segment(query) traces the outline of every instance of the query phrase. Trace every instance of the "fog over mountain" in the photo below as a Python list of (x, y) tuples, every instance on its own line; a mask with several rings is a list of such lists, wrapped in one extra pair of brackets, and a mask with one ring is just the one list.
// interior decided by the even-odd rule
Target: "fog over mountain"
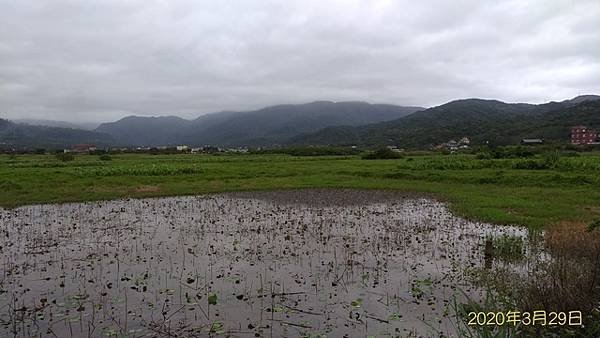
[(449, 140), (466, 136), (472, 139), (474, 145), (492, 144), (499, 145), (518, 144), (522, 138), (542, 138), (548, 141), (568, 142), (570, 129), (574, 125), (584, 124), (593, 128), (600, 128), (600, 95), (583, 95), (570, 99), (539, 104), (519, 103), (507, 103), (496, 100), (476, 99), (459, 99), (432, 108), (408, 107), (360, 102), (339, 102), (321, 101), (298, 105), (279, 105), (248, 112), (223, 112), (203, 115), (193, 120), (189, 120), (174, 116), (150, 117), (131, 116), (112, 122), (102, 124), (93, 131), (65, 128), (20, 124), (0, 119), (0, 149), (31, 149), (37, 147), (54, 149), (71, 146), (77, 143), (94, 143), (103, 147), (169, 146), (184, 144), (195, 146), (209, 145), (224, 146), (266, 147), (297, 145), (331, 145), (371, 147), (390, 145), (416, 149), (426, 149)]
[(40, 149), (55, 150), (68, 149), (77, 144), (93, 144), (101, 148), (105, 148), (117, 144), (117, 143), (110, 135), (92, 131), (86, 130), (67, 128), (43, 126), (16, 123), (0, 118), (0, 151), (13, 150), (31, 150)]
[(464, 1), (311, 0), (194, 1), (181, 0), (165, 1), (140, 0), (120, 1), (19, 0), (0, 2), (0, 113), (7, 119), (40, 119), (76, 122), (107, 122), (133, 115), (142, 116), (174, 115), (189, 120), (213, 111), (250, 111), (284, 102), (298, 104), (320, 100), (381, 102), (393, 104), (431, 107), (459, 98), (471, 97), (492, 98), (507, 102), (527, 102), (540, 103), (600, 91), (600, 31), (597, 27), (600, 14), (600, 2), (596, 0)]
[(75, 123), (71, 122), (54, 120), (38, 119), (32, 119), (24, 118), (22, 119), (13, 119), (10, 121), (20, 124), (24, 124), (41, 126), (56, 127), (67, 128), (88, 130), (92, 130), (98, 127), (99, 123), (89, 122), (85, 122)]
[(355, 126), (396, 119), (425, 108), (419, 107), (408, 107), (360, 102), (340, 102), (321, 101), (298, 105), (279, 105), (248, 112), (224, 112), (204, 115), (192, 120), (186, 120), (175, 116), (159, 117), (148, 117), (130, 116), (111, 123), (101, 124), (96, 131), (112, 135), (119, 143), (142, 146), (152, 146), (174, 144), (190, 144), (197, 145), (208, 144), (226, 146), (268, 146), (284, 143), (290, 138), (306, 132), (313, 132), (329, 126)]

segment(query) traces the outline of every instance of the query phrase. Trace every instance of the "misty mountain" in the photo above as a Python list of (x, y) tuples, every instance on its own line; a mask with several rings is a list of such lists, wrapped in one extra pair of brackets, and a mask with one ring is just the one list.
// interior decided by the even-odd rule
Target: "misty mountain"
[(426, 148), (453, 139), (468, 136), (476, 143), (490, 142), (492, 144), (517, 144), (522, 138), (537, 137), (549, 140), (568, 141), (570, 133), (570, 127), (577, 124), (584, 124), (594, 127), (600, 127), (600, 97), (588, 95), (568, 100), (537, 105), (518, 103), (514, 104), (493, 100), (469, 99), (452, 101), (446, 104), (431, 108), (391, 121), (355, 127), (328, 127), (317, 132), (298, 136), (291, 139), (289, 144), (365, 145), (369, 146), (386, 145), (394, 145), (410, 148)]
[(69, 148), (73, 145), (83, 143), (94, 144), (98, 146), (107, 146), (114, 143), (114, 139), (109, 135), (92, 131), (77, 129), (42, 126), (34, 126), (26, 124), (18, 124), (4, 119), (0, 119), (0, 149), (33, 149), (37, 148), (54, 149), (58, 149)]
[(128, 145), (165, 145), (181, 143), (181, 134), (188, 132), (191, 121), (174, 116), (158, 117), (149, 117), (129, 116), (114, 122), (100, 124), (94, 131), (105, 133), (110, 135), (121, 144)]
[(495, 100), (471, 99), (458, 100), (428, 109), (356, 102), (332, 102), (322, 101), (298, 105), (279, 105), (248, 112), (223, 112), (204, 115), (192, 120), (172, 116), (158, 117), (144, 117), (130, 116), (115, 122), (102, 124), (94, 131), (22, 124), (0, 119), (0, 145), (4, 148), (64, 148), (76, 143), (92, 143), (99, 146), (142, 145), (150, 146), (183, 144), (194, 145), (246, 146), (299, 145), (362, 145), (366, 146), (395, 145), (408, 148), (424, 148), (464, 136), (470, 137), (475, 144), (516, 144), (523, 138), (539, 137), (551, 141), (568, 141), (571, 126), (581, 124), (600, 129), (600, 96), (586, 95), (563, 101), (540, 104), (506, 103)]
[(40, 126), (56, 127), (65, 128), (78, 129), (89, 130), (93, 130), (98, 127), (99, 123), (87, 122), (78, 123), (65, 121), (42, 119), (36, 119), (25, 118), (21, 119), (12, 119), (9, 121), (19, 124), (24, 124)]
[(200, 145), (208, 144), (226, 146), (241, 146), (250, 145), (254, 146), (280, 144), (297, 135), (316, 131), (329, 126), (354, 126), (396, 119), (425, 108), (417, 107), (406, 107), (382, 104), (371, 104), (363, 102), (339, 102), (319, 101), (300, 105), (279, 105), (248, 112), (223, 112), (204, 115), (192, 120), (187, 120), (176, 117), (127, 117), (115, 122), (100, 125), (95, 131), (111, 134), (118, 142), (133, 145), (145, 145), (149, 146), (181, 144)]

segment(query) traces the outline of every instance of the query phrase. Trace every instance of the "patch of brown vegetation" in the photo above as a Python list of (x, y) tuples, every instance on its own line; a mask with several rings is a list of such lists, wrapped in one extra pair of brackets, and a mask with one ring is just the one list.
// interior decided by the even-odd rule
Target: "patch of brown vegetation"
[(523, 308), (531, 310), (546, 309), (552, 311), (580, 311), (591, 320), (596, 321), (596, 317), (600, 304), (600, 229), (589, 231), (585, 222), (561, 222), (548, 228), (545, 234), (545, 247), (552, 258), (536, 262), (528, 278), (522, 282), (522, 293), (519, 301)]
[(577, 259), (578, 260), (583, 259), (592, 260), (596, 262), (600, 259), (600, 230), (588, 231), (588, 223), (582, 222), (562, 222), (548, 228), (545, 237), (546, 246), (553, 255), (563, 258)]
[(152, 193), (160, 191), (160, 187), (159, 187), (155, 185), (142, 185), (144, 186), (139, 186), (135, 188), (135, 192), (138, 193)]
[(588, 206), (590, 207), (585, 207), (586, 210), (588, 210), (594, 214), (600, 214), (600, 206)]

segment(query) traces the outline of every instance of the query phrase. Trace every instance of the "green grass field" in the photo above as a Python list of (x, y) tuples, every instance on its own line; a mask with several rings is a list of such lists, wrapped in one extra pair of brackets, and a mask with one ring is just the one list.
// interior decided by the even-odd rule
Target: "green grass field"
[(395, 160), (364, 160), (357, 156), (296, 157), (284, 155), (167, 155), (126, 154), (111, 156), (111, 161), (101, 161), (98, 155), (78, 155), (74, 161), (63, 162), (51, 155), (0, 155), (0, 205), (8, 208), (28, 204), (113, 199), (118, 198), (197, 194), (241, 190), (261, 190), (320, 187), (383, 189), (396, 189), (413, 193), (424, 193), (448, 202), (455, 213), (469, 218), (499, 223), (511, 223), (537, 227), (562, 221), (591, 221), (600, 217), (600, 155), (588, 154), (576, 157), (562, 157), (548, 169), (517, 169), (529, 167), (531, 162), (542, 161), (541, 157), (530, 159), (477, 159), (471, 155), (438, 155), (410, 156)]

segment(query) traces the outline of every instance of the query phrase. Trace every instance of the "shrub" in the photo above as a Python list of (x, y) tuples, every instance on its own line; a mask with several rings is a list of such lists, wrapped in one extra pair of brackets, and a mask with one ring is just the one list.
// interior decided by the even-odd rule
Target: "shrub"
[(526, 158), (531, 157), (535, 155), (531, 150), (519, 146), (517, 147), (510, 147), (494, 148), (487, 151), (480, 152), (476, 156), (477, 159), (493, 159), (516, 158)]
[(69, 153), (58, 153), (55, 155), (57, 159), (63, 162), (73, 161), (75, 158), (75, 156), (73, 154)]
[(548, 169), (549, 167), (547, 163), (534, 160), (523, 160), (513, 163), (512, 168), (515, 169), (535, 170), (539, 170)]
[(475, 158), (478, 159), (482, 160), (483, 159), (492, 159), (493, 157), (491, 153), (489, 152), (481, 152), (476, 154)]
[(543, 162), (548, 168), (552, 168), (556, 166), (558, 163), (560, 159), (560, 153), (557, 151), (550, 151), (552, 152), (547, 152), (543, 154)]
[(398, 159), (404, 157), (399, 153), (394, 151), (388, 148), (381, 148), (373, 152), (370, 152), (362, 156), (362, 158), (367, 160), (380, 159)]
[(99, 156), (99, 159), (103, 161), (111, 161), (112, 159), (113, 158), (109, 155), (107, 154), (103, 154)]
[(504, 235), (495, 238), (489, 237), (486, 239), (486, 243), (489, 243), (490, 248), (488, 249), (493, 257), (500, 259), (507, 262), (513, 262), (521, 260), (523, 257), (524, 251), (523, 247), (524, 243), (522, 238), (518, 236), (504, 234)]

